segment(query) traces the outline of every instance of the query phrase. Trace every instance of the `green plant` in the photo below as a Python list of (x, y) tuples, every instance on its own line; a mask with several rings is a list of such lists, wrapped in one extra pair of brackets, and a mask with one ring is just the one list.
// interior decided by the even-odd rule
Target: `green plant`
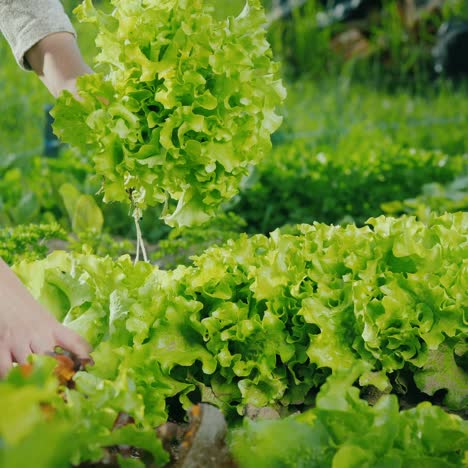
[[(345, 371), (340, 371), (329, 377), (317, 396), (316, 407), (281, 420), (250, 420), (245, 418), (242, 427), (232, 429), (227, 437), (229, 447), (239, 468), (260, 467), (349, 467), (365, 465), (370, 467), (418, 465), (454, 468), (463, 465), (468, 437), (467, 422), (426, 402), (413, 409), (399, 412), (395, 396), (383, 395), (376, 404), (370, 405), (360, 398), (359, 391), (352, 383), (367, 369), (362, 362)], [(13, 370), (5, 381), (0, 382), (0, 408), (4, 417), (0, 422), (0, 464), (5, 468), (34, 465), (46, 468), (82, 463), (137, 467), (167, 463), (169, 458), (163, 447), (167, 450), (167, 437), (160, 440), (158, 436), (163, 433), (152, 428), (137, 426), (128, 415), (116, 412), (116, 401), (83, 397), (79, 390), (64, 387), (63, 380), (69, 370), (63, 363), (73, 364), (69, 358), (57, 356), (63, 367), (56, 367), (52, 358), (36, 358), (32, 363)], [(223, 441), (206, 436), (200, 438), (203, 442), (203, 455), (223, 445)], [(198, 445), (189, 438), (196, 429), (195, 422), (189, 428), (181, 447)], [(216, 429), (210, 427), (210, 434), (216, 433)], [(194, 461), (194, 457), (188, 458), (189, 463)]]
[(392, 92), (380, 89), (367, 83), (354, 83), (342, 78), (330, 78), (324, 82), (302, 79), (290, 84), (288, 88), (288, 97), (282, 111), (284, 118), (283, 126), (275, 136), (275, 142), (289, 143), (297, 140), (308, 143), (314, 152), (333, 152), (338, 148), (347, 145), (350, 150), (361, 145), (380, 147), (381, 139), (406, 147), (428, 150), (439, 150), (450, 155), (459, 155), (468, 152), (468, 145), (465, 135), (468, 124), (468, 101), (465, 86), (455, 87), (447, 82), (440, 82), (417, 92), (408, 88), (402, 88)]
[(243, 219), (231, 212), (227, 213), (222, 213), (203, 225), (188, 228), (186, 227), (178, 228), (171, 231), (166, 239), (160, 240), (157, 245), (157, 249), (152, 253), (151, 258), (157, 264), (165, 268), (174, 268), (180, 265), (187, 265), (191, 263), (193, 256), (202, 254), (208, 247), (223, 244), (228, 240), (238, 238), (247, 225)]
[(242, 13), (236, 18), (217, 20), (212, 16), (209, 2), (195, 1), (129, 3), (113, 0), (115, 9), (111, 16), (95, 9), (89, 0), (76, 9), (79, 20), (97, 23), (99, 30), (97, 41), (101, 51), (95, 60), (99, 68), (104, 68), (106, 73), (79, 78), (78, 85), (81, 101), (76, 101), (70, 93), (64, 93), (54, 111), (56, 131), (61, 138), (87, 151), (92, 150), (96, 173), (103, 178), (104, 201), (127, 202), (137, 209), (135, 216), (148, 206), (160, 204), (164, 206), (162, 217), (169, 225), (190, 225), (206, 221), (222, 203), (228, 200), (237, 192), (239, 182), (250, 164), (258, 163), (270, 148), (270, 136), (282, 121), (275, 113), (275, 108), (284, 97), (285, 91), (277, 76), (278, 66), (272, 61), (262, 24), (264, 20), (263, 10), (258, 0), (248, 0)]
[(422, 220), (428, 220), (433, 213), (437, 213), (441, 214), (447, 212), (468, 211), (468, 175), (462, 175), (445, 185), (437, 183), (430, 183), (424, 185), (421, 192), (417, 197), (409, 199), (389, 202), (382, 205), (382, 209), (386, 214), (394, 216), (402, 214), (411, 214), (416, 216)]
[[(78, 218), (82, 215), (88, 219), (87, 223), (94, 223), (92, 212), (99, 218), (103, 217), (105, 221), (103, 227), (105, 233), (115, 237), (135, 238), (135, 228), (128, 207), (115, 203), (111, 204), (103, 204), (101, 195), (97, 194), (99, 187), (99, 180), (93, 175), (91, 166), (84, 162), (78, 153), (68, 150), (63, 150), (56, 159), (51, 159), (32, 155), (25, 157), (12, 156), (0, 163), (0, 226), (8, 227), (20, 224), (40, 223), (45, 224), (58, 223), (68, 232), (73, 231), (73, 224), (80, 223)], [(169, 228), (159, 221), (160, 208), (151, 208), (140, 222), (146, 238), (154, 243), (167, 235)], [(63, 186), (81, 196), (81, 208), (77, 214), (69, 209), (72, 204), (68, 202), (68, 210), (64, 198)], [(86, 205), (91, 206), (91, 211), (86, 215)]]
[(31, 73), (23, 73), (15, 61), (8, 44), (4, 38), (0, 35), (0, 61), (2, 65), (0, 71), (0, 87), (2, 91), (2, 98), (0, 104), (0, 138), (1, 146), (0, 151), (1, 163), (13, 153), (29, 152), (33, 149), (40, 150), (42, 142), (44, 107), (47, 102), (47, 91), (40, 81)]
[(368, 217), (381, 215), (383, 203), (409, 198), (418, 194), (422, 186), (430, 181), (446, 183), (467, 169), (466, 156), (450, 157), (438, 151), (426, 151), (406, 148), (394, 143), (379, 132), (380, 138), (370, 138), (366, 131), (356, 128), (354, 134), (342, 140), (341, 146), (334, 150), (327, 150), (313, 154), (306, 142), (277, 146), (270, 158), (259, 165), (245, 184), (234, 211), (245, 219), (251, 232), (268, 232), (285, 224), (310, 223), (314, 221), (336, 223), (353, 221), (362, 226)]
[(135, 243), (128, 239), (124, 239), (114, 238), (110, 235), (102, 232), (98, 234), (93, 230), (86, 230), (68, 238), (69, 242), (66, 247), (67, 251), (80, 253), (88, 255), (107, 256), (114, 258), (117, 258), (121, 256), (135, 251)]
[(245, 421), (243, 427), (232, 432), (230, 439), (230, 447), (241, 468), (299, 467), (304, 468), (338, 467), (345, 468), (364, 466), (371, 468), (383, 467), (426, 466), (454, 468), (464, 465), (468, 443), (468, 424), (459, 417), (447, 414), (440, 408), (424, 403), (413, 409), (399, 412), (396, 396), (384, 396), (373, 406), (360, 399), (359, 390), (352, 386), (362, 370), (357, 366), (349, 370), (339, 372), (329, 378), (318, 394), (315, 409), (282, 420), (270, 421)]
[[(120, 448), (125, 444), (132, 447), (133, 455), (138, 450), (147, 457), (147, 463), (156, 463), (159, 467), (168, 461), (168, 457), (155, 433), (154, 428), (138, 426), (132, 424), (118, 425), (119, 413), (115, 408), (119, 406), (110, 398), (89, 398), (85, 395), (63, 385), (54, 374), (55, 360), (49, 357), (40, 357), (33, 359), (33, 365), (29, 364), (12, 370), (6, 380), (0, 381), (0, 410), (3, 416), (0, 422), (0, 465), (4, 468), (15, 468), (21, 466), (37, 466), (43, 468), (78, 465), (82, 462), (114, 461), (120, 466), (143, 467), (143, 461), (132, 460), (128, 455), (124, 458), (125, 450)], [(68, 379), (71, 369), (64, 366), (61, 370)]]
[(0, 257), (7, 263), (11, 265), (19, 262), (23, 260), (27, 260), (31, 261), (45, 258), (49, 250), (47, 241), (54, 240), (66, 241), (66, 233), (58, 224), (52, 225), (20, 225), (13, 228), (6, 228), (0, 229)]
[[(436, 42), (438, 29), (443, 21), (442, 15), (434, 14), (427, 14), (422, 16), (416, 25), (409, 25), (405, 19), (402, 10), (402, 4), (394, 0), (384, 0), (382, 4), (378, 21), (370, 24), (369, 37), (374, 52), (369, 58), (374, 74), (371, 78), (382, 84), (393, 86), (399, 83), (409, 83), (413, 88), (424, 87), (430, 80), (433, 73), (433, 61), (431, 51)], [(362, 62), (357, 73), (368, 77), (367, 64)]]
[(444, 2), (443, 6), (444, 16), (447, 17), (455, 16), (463, 18), (468, 18), (468, 4), (463, 0), (448, 0), (450, 1)]
[(59, 222), (67, 231), (70, 227), (67, 219), (68, 217), (59, 192), (61, 186), (66, 183), (72, 184), (89, 193), (97, 190), (96, 185), (91, 182), (89, 166), (81, 160), (77, 154), (66, 152), (57, 159), (49, 159), (40, 157), (35, 154), (24, 157), (20, 156), (13, 156), (3, 161), (0, 167), (0, 207), (0, 225), (9, 226), (18, 224)]
[[(467, 239), (467, 213), (433, 217), (426, 225), (410, 217), (373, 219), (367, 228), (299, 225), (296, 235), (274, 232), (270, 238), (260, 235), (228, 241), (224, 246), (211, 248), (194, 260), (194, 266), (163, 271), (141, 262), (133, 265), (128, 256), (117, 260), (57, 252), (41, 262), (17, 264), (15, 271), (41, 302), (63, 322), (84, 336), (94, 347), (95, 366), (75, 377), (77, 389), (91, 398), (103, 399), (102, 392), (139, 423), (155, 426), (168, 419), (167, 398), (178, 397), (186, 407), (200, 399), (218, 405), (228, 414), (243, 413), (246, 405), (286, 407), (313, 403), (316, 392), (329, 375), (364, 361), (370, 370), (360, 376), (360, 385), (377, 387), (382, 392), (391, 392), (395, 374), (406, 373), (427, 396), (443, 392), (445, 405), (458, 411), (466, 408), (466, 373), (463, 368), (466, 352), (463, 343), (467, 328), (462, 315), (467, 306), (463, 257)], [(394, 384), (393, 391), (398, 394), (409, 390)]]
[(336, 28), (331, 27), (325, 28), (320, 28), (317, 22), (317, 15), (323, 8), (314, 0), (309, 0), (301, 7), (294, 7), (289, 15), (282, 19), (272, 19), (268, 29), (268, 37), (275, 55), (284, 62), (285, 73), (289, 76), (295, 78), (302, 76), (317, 78), (337, 73), (343, 64), (343, 60), (332, 50), (330, 42)]

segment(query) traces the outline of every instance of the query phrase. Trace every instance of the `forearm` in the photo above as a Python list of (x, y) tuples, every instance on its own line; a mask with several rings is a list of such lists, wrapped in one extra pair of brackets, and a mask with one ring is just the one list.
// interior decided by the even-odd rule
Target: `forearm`
[(73, 92), (76, 78), (91, 71), (83, 61), (76, 42), (74, 29), (59, 0), (0, 0), (0, 30), (6, 38), (19, 65), (25, 69), (32, 69), (36, 72), (52, 94), (56, 97), (64, 88)]
[(87, 66), (82, 57), (75, 38), (72, 34), (63, 32), (49, 35), (40, 41), (26, 53), (26, 57), (27, 61), (31, 67), (37, 74), (52, 94), (56, 97), (65, 89), (75, 93), (75, 83), (77, 77), (93, 71)]
[(0, 29), (7, 40), (19, 65), (26, 69), (30, 69), (29, 65), (25, 60), (25, 55), (27, 51), (44, 38), (54, 33), (63, 32), (67, 32), (71, 34), (75, 34), (74, 29), (59, 0), (0, 0)]

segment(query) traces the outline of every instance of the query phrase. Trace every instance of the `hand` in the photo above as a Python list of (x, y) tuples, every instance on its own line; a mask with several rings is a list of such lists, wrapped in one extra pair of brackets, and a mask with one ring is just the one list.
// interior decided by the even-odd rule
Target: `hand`
[(0, 258), (0, 377), (5, 376), (15, 362), (23, 365), (31, 353), (42, 354), (53, 352), (56, 345), (75, 354), (79, 357), (85, 359), (89, 357), (90, 347), (86, 341), (77, 334), (61, 324), (38, 303), (34, 299), (29, 292), (4, 262)]

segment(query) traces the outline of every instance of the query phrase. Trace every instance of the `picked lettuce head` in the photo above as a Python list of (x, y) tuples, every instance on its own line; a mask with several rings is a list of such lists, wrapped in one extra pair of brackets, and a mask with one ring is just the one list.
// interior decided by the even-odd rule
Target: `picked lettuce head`
[(78, 79), (79, 101), (66, 91), (59, 99), (54, 111), (56, 133), (65, 141), (91, 153), (96, 172), (103, 178), (102, 191), (106, 202), (127, 202), (141, 210), (149, 206), (161, 204), (163, 208), (162, 217), (167, 224), (175, 226), (199, 224), (211, 217), (219, 206), (234, 196), (250, 166), (259, 162), (270, 149), (270, 135), (280, 126), (281, 118), (274, 112), (285, 96), (285, 90), (278, 76), (278, 64), (272, 61), (272, 53), (266, 38), (264, 11), (259, 0), (247, 0), (243, 11), (236, 17), (217, 19), (215, 15), (216, 2), (204, 0), (150, 0), (144, 1), (112, 0), (113, 12), (107, 14), (94, 7), (91, 0), (86, 0), (75, 10), (80, 21), (94, 23), (98, 29), (96, 43), (100, 51), (96, 58), (96, 68), (100, 73)]

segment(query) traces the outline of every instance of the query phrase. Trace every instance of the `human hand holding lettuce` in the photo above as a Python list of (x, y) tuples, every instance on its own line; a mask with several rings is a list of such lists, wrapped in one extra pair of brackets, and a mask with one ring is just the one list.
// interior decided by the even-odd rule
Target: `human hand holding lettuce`
[(37, 302), (33, 298), (16, 276), (1, 259), (0, 261), (0, 377), (5, 375), (11, 367), (13, 362), (25, 363), (31, 353), (45, 354), (54, 351), (55, 346), (59, 346), (72, 352), (83, 358), (87, 357), (90, 350), (89, 344), (77, 334), (60, 323)]

